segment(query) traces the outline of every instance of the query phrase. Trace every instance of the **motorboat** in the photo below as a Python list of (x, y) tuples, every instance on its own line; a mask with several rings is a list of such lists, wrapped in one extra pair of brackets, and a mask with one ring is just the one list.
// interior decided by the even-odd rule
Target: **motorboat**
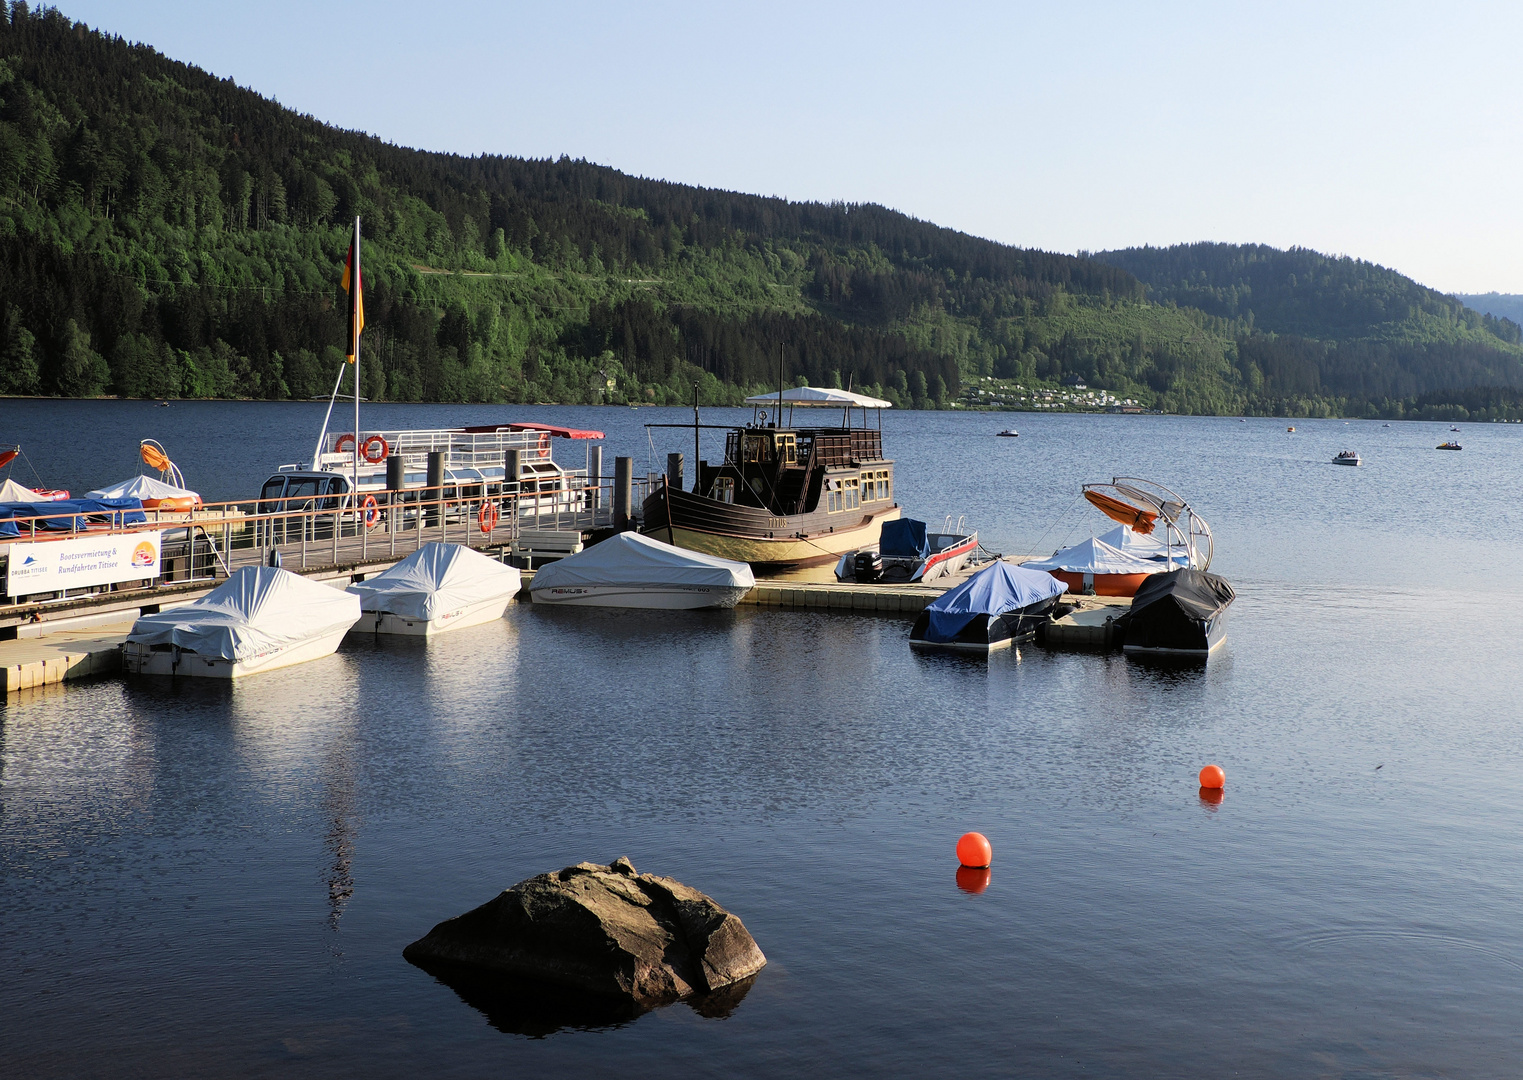
[(276, 567), (249, 566), (237, 570), (225, 582), (198, 600), (137, 618), (123, 646), (123, 666), (129, 674), (177, 675), (230, 679), (273, 670), (331, 655), (361, 616), (360, 597)]
[(1461, 430), (1456, 426), (1451, 425), (1448, 431), (1457, 433)]
[(922, 611), (911, 629), (910, 644), (913, 648), (988, 653), (1034, 638), (1038, 626), (1048, 619), (1058, 599), (1068, 587), (1049, 574), (1000, 560), (988, 566), (936, 599)]
[[(139, 500), (134, 498), (109, 499), (65, 499), (0, 503), (0, 537), (20, 537), (24, 535), (93, 532), (148, 522)], [(59, 537), (43, 535), (42, 540)]]
[[(691, 491), (675, 476), (655, 485), (643, 503), (641, 532), (675, 546), (767, 568), (836, 564), (844, 553), (858, 551), (879, 543), (882, 524), (902, 516), (894, 497), (894, 462), (884, 456), (880, 412), (892, 403), (848, 391), (804, 386), (744, 399), (754, 407), (752, 423), (726, 428), (724, 460), (715, 466), (699, 459)], [(816, 423), (792, 425), (794, 409), (841, 410), (842, 425)], [(692, 429), (696, 445), (701, 428), (696, 407)], [(878, 427), (868, 427), (868, 410), (878, 412)], [(861, 410), (861, 425), (853, 423), (856, 410)], [(654, 424), (649, 427), (685, 427), (690, 425)]]
[(1166, 571), (1169, 567), (1168, 561), (1131, 554), (1093, 537), (1068, 548), (1057, 551), (1048, 558), (1027, 561), (1023, 565), (1028, 569), (1047, 572), (1077, 594), (1132, 597), (1147, 578)]
[(529, 587), (532, 603), (546, 605), (671, 609), (732, 608), (756, 585), (749, 564), (680, 548), (634, 532), (623, 532), (570, 556), (549, 563), (536, 571)]
[(1459, 443), (1453, 440), (1450, 440), (1437, 446), (1436, 449), (1441, 450), (1447, 450), (1458, 451), (1463, 448)]
[(954, 529), (949, 518), (942, 532), (928, 532), (926, 523), (914, 519), (903, 518), (883, 523), (880, 542), (876, 547), (847, 553), (838, 561), (835, 572), (837, 580), (867, 583), (876, 581), (893, 582), (930, 581), (960, 571), (978, 547), (978, 533), (963, 530), (961, 520)]
[(1019, 437), (1019, 432), (1012, 428), (1008, 428), (997, 433), (998, 437)]
[(521, 571), (462, 545), (430, 542), (381, 573), (349, 586), (348, 591), (359, 597), (364, 616), (355, 629), (368, 632), (427, 637), (500, 619), (522, 586)]
[(1226, 610), (1236, 597), (1231, 585), (1219, 576), (1188, 568), (1182, 568), (1149, 578), (1137, 592), (1130, 609), (1119, 621), (1123, 638), (1123, 648), (1127, 653), (1185, 657), (1205, 657), (1226, 639)]
[(1296, 431), (1296, 427), (1292, 425), (1287, 427), (1287, 433), (1293, 433)]
[(139, 500), (144, 509), (189, 510), (202, 505), (202, 498), (197, 492), (144, 475), (140, 475), (88, 493), (88, 498), (109, 499), (134, 498)]
[(1332, 459), (1332, 463), (1339, 465), (1350, 466), (1359, 466), (1362, 459), (1358, 453), (1350, 450), (1345, 450), (1340, 452)]

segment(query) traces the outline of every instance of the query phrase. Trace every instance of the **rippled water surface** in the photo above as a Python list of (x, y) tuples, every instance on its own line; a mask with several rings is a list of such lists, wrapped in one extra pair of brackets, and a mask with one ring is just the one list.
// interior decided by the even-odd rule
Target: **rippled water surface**
[[(1011, 417), (889, 413), (883, 423), (907, 511), (932, 519), (964, 512), (996, 551), (1047, 550), (1107, 525), (1075, 501), (1080, 481), (1141, 474), (1182, 490), (1217, 529), (1219, 570), (1239, 589), (1227, 644), (1206, 668), (1156, 668), (1109, 656), (1024, 650), (977, 661), (911, 655), (903, 621), (839, 614), (748, 609), (683, 615), (513, 608), (502, 622), (425, 642), (354, 635), (336, 657), (225, 686), (157, 679), (110, 680), (12, 696), (0, 714), (0, 1025), (6, 1076), (473, 1076), (537, 1070), (713, 1075), (1497, 1076), (1514, 1074), (1523, 1048), (1523, 749), (1518, 712), (1520, 428), (1464, 425), (1461, 454), (1435, 453), (1444, 425), (1261, 420), (1014, 415), (1021, 439), (992, 438)], [(401, 959), (404, 944), (521, 878), (573, 862), (622, 856), (703, 889), (742, 916), (771, 961), (739, 1006), (721, 1020), (675, 1005), (621, 1026), (527, 1037)], [(246, 496), (271, 465), (305, 456), (321, 409), (300, 405), (0, 402), (0, 442), (19, 440), (46, 481), (82, 490), (127, 476), (138, 437), (161, 437), (208, 498)], [(643, 470), (692, 438), (641, 424), (682, 418), (680, 410), (515, 409), (512, 414), (599, 428)], [(986, 892), (959, 890), (952, 844), (970, 827), (990, 835), (996, 856)], [(429, 426), (503, 418), (503, 409), (386, 406), (368, 411), (377, 426)], [(1227, 768), (1221, 803), (1202, 802), (1193, 777), (1206, 760)], [(1360, 470), (1326, 464), (1347, 445), (1366, 457)]]

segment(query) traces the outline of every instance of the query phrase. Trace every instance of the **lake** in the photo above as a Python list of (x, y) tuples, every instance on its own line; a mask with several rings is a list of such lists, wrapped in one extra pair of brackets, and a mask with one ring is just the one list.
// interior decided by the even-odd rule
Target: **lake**
[[(1512, 1074), (1523, 1048), (1523, 909), (1519, 515), (1523, 427), (1461, 424), (1462, 453), (1436, 453), (1448, 425), (1268, 419), (888, 412), (882, 426), (906, 512), (933, 522), (963, 514), (993, 551), (1042, 554), (1111, 526), (1078, 498), (1081, 482), (1140, 475), (1181, 491), (1216, 530), (1218, 571), (1238, 588), (1227, 643), (1205, 667), (1165, 667), (1030, 646), (979, 661), (911, 654), (905, 621), (837, 613), (751, 609), (680, 614), (513, 607), (501, 622), (428, 641), (352, 636), (335, 657), (222, 687), (183, 680), (109, 680), (11, 696), (0, 716), (0, 1018), (7, 1076), (466, 1076), (533, 1070), (717, 1076), (837, 1075), (1490, 1076)], [(708, 892), (742, 918), (771, 961), (729, 1017), (707, 1019), (679, 1003), (625, 1024), (528, 1034), (509, 1008), (480, 1007), (401, 959), (402, 946), (517, 880), (582, 860), (620, 857)], [(26, 450), (10, 475), (82, 492), (134, 473), (138, 438), (158, 437), (207, 499), (249, 497), (274, 465), (308, 457), (324, 405), (2, 401), (0, 438)], [(429, 427), (524, 418), (597, 429), (644, 474), (693, 437), (643, 424), (691, 419), (691, 410), (378, 405), (365, 408), (366, 427)], [(958, 889), (953, 845), (971, 828), (994, 843), (991, 883), (977, 896)], [(1228, 773), (1222, 802), (1202, 801), (1194, 777), (1210, 761)], [(1365, 456), (1358, 470), (1329, 464), (1346, 447)], [(580, 463), (578, 445), (556, 441), (557, 459)], [(705, 423), (750, 415), (711, 409)]]

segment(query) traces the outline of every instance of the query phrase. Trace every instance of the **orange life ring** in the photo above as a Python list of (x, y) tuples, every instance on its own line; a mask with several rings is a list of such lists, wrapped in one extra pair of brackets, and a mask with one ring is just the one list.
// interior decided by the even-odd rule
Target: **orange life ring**
[(374, 495), (367, 495), (362, 504), (363, 519), (367, 528), (372, 528), (379, 523), (381, 515)]
[(484, 534), (490, 534), (495, 528), (499, 519), (499, 513), (494, 504), (489, 501), (484, 501), (478, 513), (478, 520), (480, 531)]
[(346, 433), (337, 437), (334, 446), (334, 453), (343, 453), (346, 445), (352, 450), (355, 442), (354, 434)]
[(540, 433), (538, 441), (538, 453), (541, 458), (548, 458), (550, 455), (550, 437), (548, 433)]
[[(366, 461), (370, 463), (379, 463), (387, 457), (389, 450), (389, 445), (384, 437), (378, 434), (374, 434), (365, 440), (361, 447), (361, 451)], [(372, 448), (378, 445), (379, 449), (378, 454), (372, 455)]]

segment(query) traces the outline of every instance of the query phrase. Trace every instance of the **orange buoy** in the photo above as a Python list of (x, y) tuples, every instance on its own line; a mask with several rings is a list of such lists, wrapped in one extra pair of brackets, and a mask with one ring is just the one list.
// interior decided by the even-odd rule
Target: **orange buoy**
[(976, 868), (988, 868), (992, 861), (992, 846), (983, 834), (976, 832), (970, 832), (963, 835), (957, 843), (956, 852), (960, 864), (965, 867)]
[(976, 895), (985, 892), (990, 882), (991, 876), (991, 870), (987, 867), (978, 868), (966, 866), (959, 866), (956, 872), (955, 880), (958, 888), (964, 892)]
[(1199, 774), (1199, 784), (1201, 788), (1210, 790), (1223, 789), (1225, 782), (1225, 772), (1219, 765), (1209, 764), (1202, 768)]

